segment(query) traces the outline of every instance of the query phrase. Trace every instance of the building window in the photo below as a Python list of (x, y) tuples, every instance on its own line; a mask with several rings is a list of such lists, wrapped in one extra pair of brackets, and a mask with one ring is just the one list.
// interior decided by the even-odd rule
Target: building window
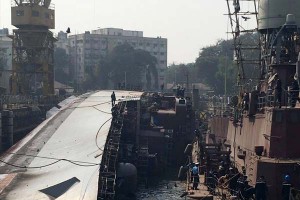
[(157, 46), (157, 44), (153, 44), (153, 47), (156, 48)]
[(47, 19), (51, 18), (50, 17), (49, 13), (45, 13), (45, 18)]
[(54, 15), (52, 13), (50, 16), (51, 21), (52, 20), (54, 19)]
[(164, 44), (160, 44), (161, 47), (164, 47)]
[(145, 44), (148, 46), (150, 46), (150, 43)]
[(157, 55), (157, 52), (154, 52), (154, 55)]
[(16, 16), (24, 16), (24, 11), (22, 10), (16, 10)]
[(166, 62), (164, 61), (160, 61), (161, 64), (164, 64)]
[(39, 11), (32, 10), (32, 16), (35, 17), (39, 17)]
[(160, 55), (163, 56), (166, 54), (163, 52), (161, 52)]

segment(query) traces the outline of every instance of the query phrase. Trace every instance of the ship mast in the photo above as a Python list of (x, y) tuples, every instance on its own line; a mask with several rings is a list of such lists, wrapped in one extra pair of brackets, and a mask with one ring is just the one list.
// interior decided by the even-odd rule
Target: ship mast
[[(251, 87), (249, 80), (252, 79), (258, 79), (258, 77), (253, 77), (253, 75), (246, 74), (245, 69), (248, 67), (256, 68), (256, 69), (260, 66), (261, 60), (260, 56), (254, 59), (248, 56), (256, 52), (259, 56), (260, 41), (258, 37), (253, 34), (258, 30), (256, 28), (250, 29), (245, 28), (244, 24), (248, 23), (249, 21), (257, 27), (258, 20), (257, 19), (258, 12), (257, 11), (257, 0), (226, 0), (227, 4), (228, 12), (228, 16), (230, 21), (231, 31), (233, 38), (234, 61), (237, 66), (238, 70), (237, 85), (239, 88), (240, 93), (244, 91), (246, 87), (247, 88)], [(250, 34), (253, 39), (254, 43), (253, 42), (245, 41), (243, 39), (243, 34), (247, 34), (246, 33)], [(250, 4), (251, 2), (252, 6), (246, 6), (246, 4)]]

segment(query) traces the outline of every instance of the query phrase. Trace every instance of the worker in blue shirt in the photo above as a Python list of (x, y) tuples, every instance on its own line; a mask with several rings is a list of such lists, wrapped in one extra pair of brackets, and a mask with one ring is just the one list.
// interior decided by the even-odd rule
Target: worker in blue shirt
[(192, 168), (191, 173), (191, 175), (193, 184), (192, 189), (196, 190), (198, 189), (199, 179), (199, 169), (197, 164)]

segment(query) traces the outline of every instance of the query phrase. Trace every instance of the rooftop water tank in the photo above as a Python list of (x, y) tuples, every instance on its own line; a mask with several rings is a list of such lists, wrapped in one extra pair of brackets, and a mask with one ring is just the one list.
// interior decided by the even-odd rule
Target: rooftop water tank
[(258, 31), (262, 31), (266, 29), (275, 29), (280, 27), (284, 24), (285, 24), (287, 17), (288, 14), (293, 14), (295, 18), (296, 25), (300, 27), (300, 13), (299, 15), (300, 1), (298, 0), (261, 0), (259, 1), (258, 14)]

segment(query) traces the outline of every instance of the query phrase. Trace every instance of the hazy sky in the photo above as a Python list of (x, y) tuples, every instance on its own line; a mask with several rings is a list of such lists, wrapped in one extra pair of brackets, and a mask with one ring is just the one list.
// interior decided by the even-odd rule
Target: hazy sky
[[(110, 27), (131, 30), (140, 30), (144, 32), (144, 36), (149, 37), (155, 37), (160, 36), (168, 39), (168, 63), (183, 63), (194, 62), (201, 48), (206, 46), (213, 45), (220, 39), (232, 38), (232, 36), (226, 34), (228, 26), (228, 18), (223, 14), (227, 13), (227, 5), (225, 0), (51, 0), (55, 4), (56, 16), (56, 29), (52, 31), (57, 32), (61, 30), (65, 31), (67, 27), (71, 28), (72, 33), (81, 33), (87, 30), (93, 30), (99, 27), (104, 28)], [(14, 28), (10, 25), (10, 12), (11, 0), (0, 0), (0, 27)]]

